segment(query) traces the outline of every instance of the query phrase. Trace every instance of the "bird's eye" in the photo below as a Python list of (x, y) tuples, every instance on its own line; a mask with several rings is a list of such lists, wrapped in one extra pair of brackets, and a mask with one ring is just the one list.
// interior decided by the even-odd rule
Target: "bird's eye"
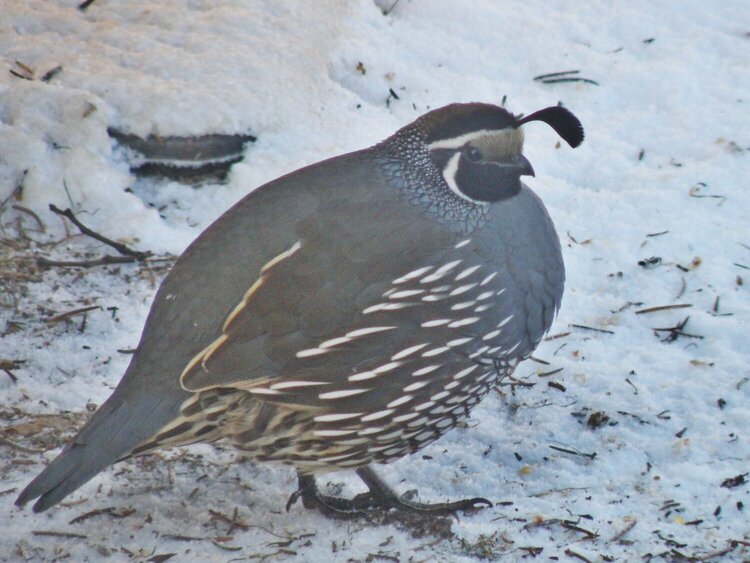
[(465, 151), (465, 154), (468, 159), (473, 162), (478, 162), (482, 160), (482, 154), (480, 150), (472, 146), (468, 146)]

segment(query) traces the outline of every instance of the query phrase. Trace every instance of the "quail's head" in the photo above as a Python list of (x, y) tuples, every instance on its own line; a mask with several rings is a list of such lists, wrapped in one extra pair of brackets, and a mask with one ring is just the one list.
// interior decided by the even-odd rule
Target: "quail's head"
[(518, 193), (521, 188), (520, 177), (525, 175), (534, 176), (534, 168), (523, 154), (524, 136), (522, 126), (532, 121), (541, 121), (547, 123), (572, 147), (577, 147), (583, 141), (584, 135), (581, 123), (570, 111), (561, 106), (548, 107), (527, 116), (515, 115), (502, 107), (483, 103), (450, 104), (429, 112), (401, 131), (403, 137), (418, 135), (429, 156), (430, 161), (449, 189), (460, 198), (472, 203), (487, 203), (501, 201)]

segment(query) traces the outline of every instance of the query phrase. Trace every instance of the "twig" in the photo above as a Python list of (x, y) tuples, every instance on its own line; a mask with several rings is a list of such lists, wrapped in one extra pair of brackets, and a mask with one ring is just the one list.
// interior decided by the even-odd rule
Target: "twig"
[(4, 445), (13, 449), (16, 449), (23, 452), (28, 453), (39, 454), (44, 453), (45, 450), (40, 450), (26, 447), (15, 443), (1, 436), (0, 437), (0, 445)]
[(115, 506), (97, 509), (83, 514), (71, 520), (68, 524), (76, 524), (84, 521), (90, 518), (105, 514), (114, 518), (119, 519), (128, 517), (136, 512), (134, 508), (126, 508), (118, 510)]
[(123, 255), (127, 256), (131, 256), (138, 260), (142, 260), (153, 255), (150, 251), (140, 252), (142, 251), (135, 251), (124, 245), (111, 240), (90, 229), (84, 225), (78, 220), (70, 209), (62, 210), (58, 208), (53, 204), (50, 204), (49, 209), (53, 212), (66, 218), (72, 222), (82, 233), (113, 248)]
[(564, 333), (560, 333), (548, 336), (544, 338), (544, 341), (549, 341), (568, 336), (572, 333), (568, 332), (562, 332)]
[(656, 306), (635, 311), (635, 314), (646, 314), (660, 311), (676, 309), (688, 308), (692, 307), (692, 304), (675, 304), (671, 305)]
[(629, 378), (625, 378), (625, 380), (634, 390), (634, 395), (638, 395), (638, 389), (632, 382)]
[(659, 328), (653, 328), (654, 332), (669, 332), (670, 334), (661, 341), (666, 342), (671, 342), (676, 340), (680, 336), (682, 336), (690, 338), (703, 339), (704, 336), (686, 333), (683, 330), (687, 323), (690, 317), (688, 316), (673, 327)]
[(576, 328), (592, 331), (609, 334), (615, 334), (614, 331), (592, 327), (584, 325), (574, 324), (570, 324), (569, 326)]
[(20, 368), (22, 364), (23, 364), (27, 361), (23, 360), (8, 360), (0, 359), (0, 370), (4, 371), (13, 382), (15, 384), (19, 380), (11, 370)]
[(720, 200), (719, 205), (723, 204), (723, 202), (727, 199), (726, 196), (720, 195), (703, 195), (695, 193), (689, 193), (689, 196), (695, 198), (703, 198), (718, 199)]
[(580, 72), (580, 70), (573, 70), (571, 71), (565, 71), (549, 73), (534, 77), (533, 80), (547, 84), (570, 82), (582, 82), (595, 85), (599, 85), (599, 83), (593, 80), (577, 76)]
[(530, 360), (543, 365), (549, 366), (550, 364), (551, 363), (547, 361), (539, 358), (533, 357), (535, 356), (530, 356), (529, 358)]
[(560, 522), (563, 528), (580, 533), (586, 536), (587, 539), (595, 539), (599, 537), (599, 534), (578, 526), (574, 521), (564, 520)]
[[(216, 539), (210, 539), (211, 543), (217, 547), (225, 551), (239, 551), (243, 549), (242, 547), (238, 546), (231, 546), (225, 545), (220, 541)], [(292, 554), (296, 554), (296, 552), (292, 552)]]
[[(147, 261), (133, 256), (115, 256), (105, 255), (104, 257), (96, 259), (81, 261), (54, 261), (43, 258), (37, 258), (37, 265), (41, 267), (77, 267), (88, 268), (105, 265), (118, 264), (123, 264), (137, 262), (145, 262)], [(148, 263), (163, 261), (168, 261), (173, 258), (149, 259)]]
[(566, 233), (570, 240), (574, 243), (580, 245), (587, 245), (591, 243), (592, 239), (589, 238), (579, 242), (568, 230)]
[(46, 324), (50, 325), (55, 324), (60, 321), (64, 320), (77, 315), (83, 314), (92, 310), (101, 309), (101, 306), (95, 305), (92, 306), (84, 307), (56, 315), (45, 320)]
[(592, 563), (591, 560), (576, 552), (568, 548), (564, 552), (567, 556), (575, 558), (585, 562), (586, 563)]
[(555, 72), (539, 75), (534, 77), (533, 80), (538, 81), (542, 81), (547, 79), (560, 77), (568, 75), (572, 75), (579, 74), (581, 70), (570, 70), (566, 71), (561, 71)]
[(161, 533), (159, 536), (162, 538), (164, 538), (176, 541), (186, 541), (184, 542), (193, 541), (204, 541), (208, 539), (208, 538), (203, 537), (189, 536), (178, 534), (165, 533)]
[(643, 305), (643, 302), (635, 302), (629, 301), (615, 310), (611, 310), (612, 313), (620, 313), (632, 307), (637, 306)]
[[(516, 378), (511, 375), (506, 374), (500, 378), (496, 384), (498, 387), (509, 386), (511, 387), (512, 392), (515, 392), (515, 386), (526, 387), (532, 387), (536, 385), (533, 383), (527, 382), (520, 379)], [(493, 364), (498, 373), (501, 373), (502, 367), (498, 361), (494, 361)]]
[(17, 61), (16, 59), (15, 64), (19, 67), (25, 72), (33, 76), (34, 74), (34, 70), (29, 66), (25, 64), (18, 60)]
[(42, 76), (41, 81), (48, 82), (63, 70), (63, 65), (58, 65), (48, 71)]
[(67, 532), (47, 531), (39, 530), (35, 530), (31, 532), (35, 536), (46, 536), (66, 538), (83, 539), (87, 539), (89, 536), (81, 534)]
[(722, 550), (710, 553), (700, 556), (695, 559), (698, 561), (713, 561), (725, 555), (727, 555), (733, 551), (739, 546), (750, 547), (750, 542), (739, 540), (730, 540), (728, 547)]
[(599, 83), (593, 80), (581, 77), (568, 77), (566, 78), (559, 78), (543, 80), (541, 82), (545, 84), (563, 83), (574, 82), (582, 82), (594, 85), (600, 85)]
[(9, 69), (10, 74), (18, 78), (31, 81), (33, 80), (33, 78), (25, 75), (13, 70), (14, 69)]
[(86, 0), (79, 4), (77, 8), (81, 11), (85, 11), (96, 1), (94, 0)]
[(237, 528), (246, 531), (249, 529), (248, 525), (241, 522), (236, 519), (237, 515), (237, 509), (235, 509), (234, 513), (232, 518), (229, 517), (215, 510), (209, 509), (209, 514), (213, 517), (230, 525), (230, 532)]
[[(551, 489), (537, 493), (534, 493), (530, 495), (533, 498), (541, 498), (549, 495), (554, 494), (564, 495), (574, 491), (588, 491), (588, 487), (568, 487), (564, 488), (556, 489)], [(524, 530), (526, 527), (524, 525)], [(526, 526), (530, 526), (530, 524)]]
[(36, 222), (39, 227), (40, 233), (45, 233), (46, 229), (44, 224), (36, 213), (30, 209), (19, 205), (12, 205), (11, 208), (18, 211), (26, 214), (32, 217)]
[(681, 277), (681, 285), (680, 289), (678, 293), (675, 297), (675, 300), (679, 299), (683, 296), (687, 286), (686, 287), (686, 282), (684, 277)]
[(598, 538), (598, 534), (579, 526), (576, 521), (557, 519), (557, 518), (531, 522), (523, 526), (524, 531), (539, 527), (548, 528), (554, 525), (559, 525), (568, 530), (580, 533), (586, 536), (586, 539), (592, 540)]
[(0, 204), (0, 210), (12, 199), (20, 200), (22, 196), (24, 188), (24, 181), (28, 172), (28, 169), (26, 169), (22, 172), (20, 180), (17, 183), (15, 187), (11, 192)]
[(564, 448), (553, 445), (549, 445), (549, 448), (558, 451), (569, 454), (578, 456), (585, 457), (592, 460), (597, 456), (596, 452), (592, 453), (588, 453), (582, 452), (576, 449), (570, 448)]
[(618, 542), (637, 525), (637, 521), (638, 520), (634, 519), (626, 525), (627, 526), (610, 538), (609, 542)]
[(580, 70), (574, 70), (572, 71), (564, 71), (545, 74), (534, 77), (532, 80), (548, 84), (567, 82), (582, 82), (595, 85), (599, 85), (599, 83), (593, 80), (577, 76), (580, 72)]
[(557, 382), (553, 381), (548, 381), (547, 383), (548, 387), (554, 388), (562, 392), (566, 392), (566, 390), (565, 386)]
[(391, 99), (399, 100), (400, 98), (399, 97), (393, 89), (394, 88), (389, 88), (389, 93), (387, 98), (386, 99), (386, 107), (390, 107)]

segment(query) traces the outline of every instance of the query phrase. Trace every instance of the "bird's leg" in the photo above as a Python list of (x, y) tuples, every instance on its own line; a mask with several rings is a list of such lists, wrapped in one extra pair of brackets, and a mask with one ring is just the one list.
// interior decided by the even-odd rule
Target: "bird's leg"
[(314, 476), (304, 474), (298, 471), (298, 489), (290, 495), (286, 505), (287, 512), (301, 497), (303, 506), (308, 509), (316, 509), (326, 516), (337, 518), (351, 518), (363, 515), (363, 510), (367, 509), (366, 502), (362, 502), (363, 495), (359, 495), (353, 499), (348, 499), (321, 493), (317, 487)]
[(362, 505), (366, 498), (369, 506), (377, 506), (383, 508), (391, 508), (425, 514), (451, 514), (458, 511), (472, 510), (482, 508), (482, 505), (492, 507), (493, 505), (488, 499), (477, 497), (452, 502), (431, 504), (414, 502), (396, 494), (374, 471), (370, 466), (358, 468), (356, 472), (371, 492), (365, 495), (359, 495), (353, 500), (357, 504)]

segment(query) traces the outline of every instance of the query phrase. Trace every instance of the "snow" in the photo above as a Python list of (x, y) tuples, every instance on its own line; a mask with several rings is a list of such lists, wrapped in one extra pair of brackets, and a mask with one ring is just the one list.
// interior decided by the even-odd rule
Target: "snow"
[[(750, 14), (744, 1), (589, 3), (585, 7), (565, 2), (402, 0), (386, 15), (370, 0), (301, 2), (270, 0), (212, 2), (197, 0), (95, 2), (83, 13), (74, 2), (0, 2), (0, 200), (0, 360), (24, 361), (12, 369), (17, 383), (0, 370), (0, 514), (0, 559), (142, 560), (174, 552), (176, 560), (238, 560), (267, 555), (291, 561), (366, 560), (376, 554), (398, 560), (472, 561), (479, 557), (519, 559), (541, 548), (541, 557), (631, 560), (651, 556), (701, 556), (725, 550), (724, 560), (746, 557), (748, 540), (748, 484), (726, 481), (749, 471), (750, 329), (748, 199)], [(5, 443), (51, 447), (61, 443), (23, 425), (43, 414), (85, 413), (87, 403), (101, 404), (117, 382), (135, 345), (157, 285), (169, 262), (76, 269), (34, 267), (34, 255), (65, 261), (115, 253), (83, 236), (48, 210), (49, 204), (71, 208), (88, 227), (118, 241), (162, 255), (177, 254), (224, 210), (256, 186), (306, 164), (371, 145), (431, 108), (455, 101), (501, 102), (513, 111), (528, 113), (562, 100), (584, 123), (587, 139), (579, 149), (558, 148), (555, 133), (541, 124), (526, 125), (526, 154), (538, 174), (529, 183), (545, 201), (562, 239), (568, 279), (564, 303), (551, 335), (534, 354), (551, 365), (525, 362), (515, 374), (534, 387), (503, 387), (476, 408), (469, 423), (416, 455), (380, 469), (383, 477), (401, 492), (416, 488), (422, 500), (485, 496), (500, 504), (454, 521), (452, 539), (417, 538), (390, 525), (330, 521), (299, 506), (283, 511), (296, 482), (290, 470), (242, 462), (233, 449), (199, 446), (118, 464), (41, 516), (12, 506), (17, 494), (56, 452), (28, 453)], [(253, 134), (257, 136), (224, 184), (195, 186), (131, 176), (126, 156), (107, 135), (108, 126), (139, 135)], [(574, 69), (599, 85), (582, 82), (542, 83), (533, 76)], [(345, 495), (363, 490), (353, 473), (321, 477), (320, 483), (343, 483)], [(652, 329), (674, 326), (688, 316), (683, 335), (670, 342)], [(92, 304), (102, 308), (53, 323), (53, 316)], [(689, 308), (635, 314), (644, 308), (687, 303)], [(110, 507), (117, 511), (70, 523), (78, 515)], [(586, 423), (597, 410), (610, 419), (596, 429)], [(46, 83), (39, 78), (60, 64), (63, 70)], [(39, 536), (38, 531), (73, 533), (82, 537)], [(221, 520), (236, 511), (242, 527)], [(47, 229), (43, 234), (27, 210), (34, 211)], [(567, 520), (597, 536), (563, 526)], [(637, 262), (660, 257), (653, 266)]]

